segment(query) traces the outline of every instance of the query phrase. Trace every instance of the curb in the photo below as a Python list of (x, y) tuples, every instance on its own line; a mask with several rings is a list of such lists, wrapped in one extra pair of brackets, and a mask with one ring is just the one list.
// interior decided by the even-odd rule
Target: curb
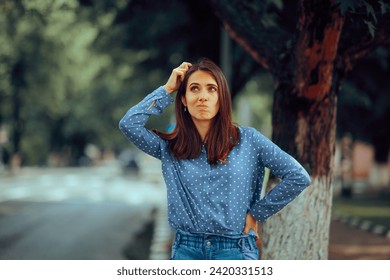
[(371, 221), (362, 219), (358, 217), (349, 216), (347, 215), (333, 214), (333, 219), (349, 225), (356, 228), (360, 229), (373, 234), (385, 237), (390, 239), (390, 229), (383, 225), (375, 224)]
[(170, 248), (172, 236), (172, 231), (169, 225), (168, 226), (167, 209), (165, 208), (159, 208), (156, 212), (154, 220), (154, 230), (150, 248), (149, 260), (165, 260), (169, 259), (170, 252)]

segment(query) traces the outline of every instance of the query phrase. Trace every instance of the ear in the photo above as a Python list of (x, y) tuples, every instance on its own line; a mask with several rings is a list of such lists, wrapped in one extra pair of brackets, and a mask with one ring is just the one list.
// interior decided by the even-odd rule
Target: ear
[(185, 96), (184, 94), (181, 98), (181, 100), (184, 106), (187, 106), (186, 99), (185, 100)]

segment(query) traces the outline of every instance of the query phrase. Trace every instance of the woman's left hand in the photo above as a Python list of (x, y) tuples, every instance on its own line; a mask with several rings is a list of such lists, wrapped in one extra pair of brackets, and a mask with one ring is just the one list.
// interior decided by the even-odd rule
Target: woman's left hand
[[(256, 245), (258, 249), (262, 248), (262, 241), (260, 237), (259, 238), (259, 224), (253, 216), (249, 213), (247, 213), (246, 218), (244, 229), (243, 233), (246, 234), (252, 229), (255, 231), (256, 235)], [(261, 228), (260, 229), (261, 232)], [(261, 224), (260, 226), (261, 227)]]
[(247, 234), (251, 229), (255, 231), (255, 232), (258, 237), (258, 223), (254, 217), (249, 213), (247, 213), (246, 218), (243, 234)]

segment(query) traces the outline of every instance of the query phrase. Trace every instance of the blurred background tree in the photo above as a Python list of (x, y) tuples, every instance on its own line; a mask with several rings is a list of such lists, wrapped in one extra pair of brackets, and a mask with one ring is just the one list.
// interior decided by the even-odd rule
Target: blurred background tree
[(106, 126), (108, 120), (104, 118), (98, 119), (94, 116), (98, 113), (93, 103), (94, 99), (89, 94), (93, 89), (93, 82), (101, 69), (107, 66), (110, 62), (106, 55), (97, 54), (91, 50), (91, 45), (98, 33), (99, 26), (94, 25), (84, 17), (77, 1), (1, 1), (2, 22), (1, 37), (2, 42), (1, 57), (2, 80), (1, 89), (1, 105), (2, 119), (9, 128), (11, 136), (11, 140), (9, 149), (12, 154), (21, 154), (26, 164), (42, 164), (46, 162), (50, 152), (58, 152), (68, 159), (64, 162), (71, 165), (83, 152), (85, 146), (88, 141), (96, 141), (100, 144), (101, 139), (96, 139), (98, 132)]
[(390, 129), (387, 124), (390, 119), (390, 85), (388, 79), (390, 75), (390, 50), (388, 46), (382, 46), (362, 61), (355, 66), (354, 70), (349, 73), (346, 81), (341, 89), (338, 110), (337, 130), (340, 137), (344, 134), (349, 133), (355, 138), (370, 143), (374, 146), (375, 161), (379, 163), (387, 163), (390, 146)]

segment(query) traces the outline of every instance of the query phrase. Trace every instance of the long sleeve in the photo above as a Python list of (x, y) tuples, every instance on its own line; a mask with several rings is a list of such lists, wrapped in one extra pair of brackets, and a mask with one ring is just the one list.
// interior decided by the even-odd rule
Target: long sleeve
[(154, 133), (145, 127), (148, 120), (151, 115), (160, 115), (166, 107), (173, 103), (173, 99), (165, 90), (163, 86), (161, 86), (148, 95), (139, 103), (130, 109), (124, 116), (119, 123), (119, 128), (128, 139), (141, 150), (154, 157), (161, 159), (161, 147), (164, 143), (164, 140)]
[(304, 189), (310, 185), (310, 177), (304, 168), (292, 157), (263, 135), (256, 131), (253, 136), (255, 144), (258, 148), (258, 156), (260, 159), (262, 164), (270, 169), (271, 173), (273, 174), (281, 180), (272, 190), (261, 199), (253, 204), (250, 210), (251, 214), (259, 221), (263, 223), (266, 219), (279, 211), (300, 194)]

